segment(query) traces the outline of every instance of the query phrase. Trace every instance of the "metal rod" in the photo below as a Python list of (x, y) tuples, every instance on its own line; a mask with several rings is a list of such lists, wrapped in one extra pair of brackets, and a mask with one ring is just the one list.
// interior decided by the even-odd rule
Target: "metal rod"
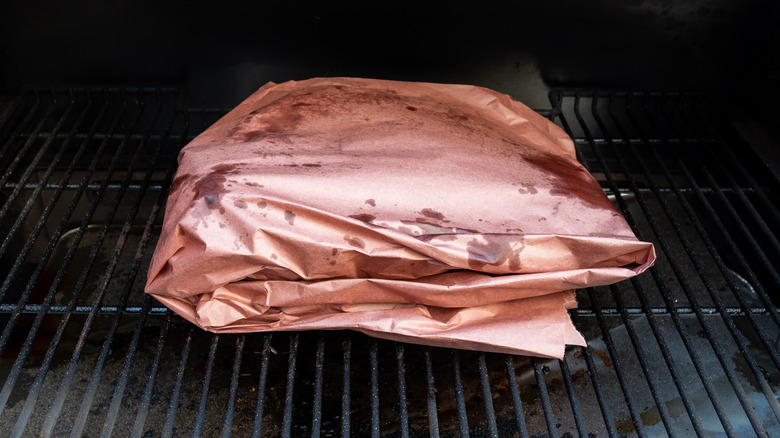
[(177, 368), (176, 379), (172, 395), (169, 402), (165, 420), (161, 434), (162, 438), (170, 438), (172, 435), (181, 392), (181, 388), (192, 343), (193, 332), (193, 328), (190, 328), (188, 332), (182, 352), (178, 370)]
[(272, 334), (264, 335), (263, 349), (261, 355), (261, 363), (259, 380), (258, 385), (258, 393), (252, 432), (252, 438), (257, 438), (261, 437), (264, 403), (267, 380), (267, 376), (269, 361), (269, 351), (271, 351), (271, 346)]
[[(149, 408), (151, 403), (152, 393), (155, 387), (155, 382), (166, 339), (171, 321), (172, 311), (167, 316), (160, 330), (150, 372), (148, 376), (143, 398), (142, 398), (131, 435), (133, 437), (141, 437), (144, 432), (144, 427)], [(104, 426), (104, 436), (110, 436), (109, 425)], [(117, 406), (120, 405), (121, 400), (117, 400)], [(113, 423), (110, 428), (113, 429)]]
[(298, 332), (294, 332), (290, 334), (290, 346), (288, 362), (287, 379), (287, 384), (285, 396), (285, 402), (282, 423), (282, 430), (281, 435), (284, 437), (290, 437), (291, 435), (292, 420), (293, 410), (294, 382), (296, 367), (296, 363), (298, 344)]
[(395, 343), (396, 349), (396, 356), (398, 376), (399, 414), (401, 438), (409, 438), (409, 423), (407, 402), (406, 389), (405, 367), (404, 356), (404, 346), (400, 343)]
[[(107, 143), (102, 141), (85, 175), (82, 179), (79, 190), (74, 195), (57, 228), (51, 236), (49, 245), (38, 263), (35, 270), (28, 283), (29, 289), (37, 281), (47, 261), (54, 249), (56, 242), (64, 231), (83, 192), (85, 186), (94, 172), (100, 154)], [(37, 237), (44, 225), (44, 221), (38, 221), (16, 259), (0, 289), (0, 301), (6, 293), (15, 279), (25, 259), (32, 248)], [(103, 192), (99, 190), (86, 212), (82, 221), (82, 225), (85, 229), (89, 220), (96, 209), (102, 196)], [(118, 161), (120, 154), (126, 143), (120, 143), (107, 169), (108, 178), (112, 175)], [(126, 106), (124, 106), (112, 125), (114, 130), (125, 113)], [(133, 129), (140, 118), (140, 111), (131, 123), (129, 129)], [(44, 215), (48, 217), (48, 213), (55, 203), (50, 202), (44, 210)], [(63, 179), (70, 178), (71, 175), (66, 175)]]
[[(104, 438), (110, 436), (120, 408), (124, 390), (128, 380), (133, 358), (137, 349), (146, 320), (145, 314), (141, 314), (138, 318), (123, 366), (116, 384), (114, 392), (111, 398), (111, 403), (101, 431), (101, 437)], [(83, 403), (76, 422), (76, 426), (71, 432), (71, 438), (81, 437), (83, 430), (94, 395), (94, 389), (84, 400), (88, 403)], [(98, 362), (101, 369), (93, 371), (93, 378), (90, 384), (90, 388), (96, 388), (99, 382), (102, 373), (102, 366), (105, 362), (105, 357), (103, 360)], [(151, 296), (147, 295), (145, 298), (145, 302), (151, 303)], [(111, 345), (107, 341), (104, 345)]]
[[(70, 383), (74, 374), (89, 331), (97, 315), (97, 310), (100, 305), (100, 299), (104, 293), (117, 262), (109, 263), (107, 270), (95, 301), (93, 303), (76, 347), (73, 353), (62, 382), (58, 391), (53, 405), (47, 414), (43, 429), (42, 434), (47, 435), (51, 433), (64, 402)], [(162, 197), (159, 197), (157, 202), (151, 213), (139, 247), (143, 246), (140, 256), (137, 252), (134, 262), (136, 269), (143, 255), (143, 251), (151, 234), (151, 230), (162, 203)], [(113, 218), (113, 214), (109, 211), (109, 216), (98, 234), (90, 252), (90, 258), (93, 258), (103, 239), (108, 225)], [(102, 192), (98, 192), (76, 236), (79, 240), (88, 223), (89, 219), (94, 211), (100, 198)], [(87, 263), (81, 275), (74, 291), (74, 296), (78, 290), (79, 295), (84, 285), (91, 263)], [(108, 170), (112, 173), (124, 144), (120, 142), (120, 146), (113, 158)], [(120, 240), (118, 240), (113, 259), (117, 259), (123, 246), (125, 237), (120, 236)], [(134, 129), (135, 124), (139, 118), (140, 112), (135, 117), (130, 129)], [(118, 203), (121, 198), (121, 193), (117, 195), (114, 204)], [(97, 155), (90, 165), (92, 166), (96, 163)], [(73, 307), (69, 305), (66, 309), (66, 313)], [(79, 246), (75, 240), (74, 247)], [(126, 222), (126, 224), (131, 224), (132, 220)], [(137, 200), (140, 203), (140, 194)], [(101, 142), (101, 148), (105, 145)], [(95, 169), (90, 167), (90, 171)], [(129, 288), (126, 295), (129, 294)], [(124, 305), (117, 307), (122, 308)], [(78, 199), (75, 195), (74, 198)]]
[[(54, 156), (51, 160), (44, 173), (40, 178), (42, 183), (48, 182), (56, 166), (59, 162), (64, 154), (74, 135), (85, 119), (88, 111), (92, 106), (91, 98), (89, 102), (81, 112), (76, 121)], [(37, 187), (33, 191), (23, 207), (16, 215), (17, 216), (6, 237), (0, 247), (0, 257), (2, 257), (11, 242), (22, 226), (30, 211), (38, 200), (43, 187)], [(2, 220), (15, 199), (21, 191), (21, 188), (32, 173), (33, 168), (30, 168), (6, 201), (5, 205), (0, 209), (0, 222)], [(83, 142), (77, 152), (76, 156), (72, 159), (68, 169), (72, 172), (76, 162), (83, 153), (86, 147), (86, 142)], [(42, 214), (38, 221), (40, 223), (44, 223), (51, 210), (50, 209)], [(65, 119), (64, 115), (57, 126), (59, 130), (61, 124)], [(53, 198), (47, 205), (51, 205), (57, 201)], [(96, 127), (96, 122), (92, 127), (93, 131)], [(36, 238), (40, 231), (35, 234)], [(65, 182), (61, 180), (60, 185)], [(52, 141), (47, 140), (47, 144)], [(70, 112), (69, 108), (66, 114)], [(44, 145), (46, 149), (49, 146)], [(55, 193), (61, 193), (61, 190)]]
[(432, 438), (439, 438), (438, 412), (435, 393), (436, 391), (432, 368), (432, 364), (430, 352), (430, 347), (425, 347), (424, 354), (426, 371), (427, 393), (426, 397), (429, 428), (429, 433)]
[(341, 431), (342, 437), (350, 437), (350, 410), (351, 388), (351, 384), (350, 380), (351, 376), (351, 351), (352, 343), (350, 333), (345, 333), (346, 339), (342, 342), (343, 350), (343, 387), (342, 400)]
[[(699, 375), (701, 381), (725, 430), (728, 434), (733, 435), (734, 432), (725, 410), (712, 384), (712, 380), (706, 372), (696, 349), (687, 333), (685, 326), (678, 315), (679, 310), (664, 284), (654, 268), (651, 272), (657, 284), (677, 330)], [(700, 421), (696, 415), (693, 404), (688, 396), (684, 381), (679, 375), (672, 355), (669, 351), (664, 337), (660, 332), (648, 302), (639, 282), (632, 280), (632, 284), (636, 290), (649, 324), (668, 367), (689, 417), (698, 433), (703, 433)], [(592, 105), (593, 116), (603, 133), (607, 131), (600, 117), (597, 105), (598, 99), (594, 97)], [(618, 197), (617, 199), (635, 233), (639, 236), (640, 234), (622, 198)], [(602, 164), (605, 160), (597, 149), (593, 148), (596, 155)], [(614, 182), (608, 170), (605, 173), (610, 183), (614, 186)], [(588, 130), (580, 118), (583, 129)], [(627, 170), (621, 160), (620, 164)], [(621, 301), (621, 307), (625, 308)]]
[[(594, 308), (596, 317), (602, 336), (602, 338), (607, 348), (611, 363), (626, 402), (629, 413), (634, 424), (635, 429), (640, 436), (644, 436), (642, 422), (634, 398), (629, 389), (628, 378), (623, 370), (622, 360), (618, 354), (608, 327), (603, 317), (600, 312), (600, 306), (595, 297), (594, 291), (590, 288), (586, 288), (587, 293)], [(592, 358), (589, 364), (592, 365)], [(586, 360), (589, 359), (586, 355)]]
[(315, 354), (315, 376), (312, 415), (312, 429), (311, 434), (312, 438), (317, 438), (321, 435), (322, 412), (322, 392), (323, 380), (324, 352), (325, 346), (323, 333), (319, 332), (317, 339), (317, 350)]
[(585, 361), (591, 380), (598, 404), (602, 413), (605, 428), (610, 438), (616, 438), (618, 433), (615, 427), (615, 420), (607, 403), (606, 396), (602, 388), (596, 367), (591, 354), (589, 347), (580, 347), (580, 350)]
[(552, 410), (552, 406), (547, 389), (547, 385), (541, 367), (537, 358), (532, 358), (532, 362), (535, 376), (538, 388), (543, 411), (549, 435), (557, 438), (558, 434), (554, 414)]
[[(718, 358), (727, 375), (732, 374), (725, 360), (711, 327), (697, 310), (697, 302), (684, 275), (673, 258), (669, 258), (669, 263), (673, 270), (694, 311)], [(740, 401), (757, 433), (761, 435), (765, 434), (763, 427), (757, 418), (741, 386), (734, 377), (730, 380)], [(643, 197), (637, 196), (637, 200), (663, 252), (667, 254), (671, 254), (670, 250), (654, 219), (644, 201)], [(652, 275), (663, 292), (665, 287), (662, 279), (655, 268), (651, 268)], [(628, 169), (617, 149), (613, 146), (613, 152), (622, 168)], [(627, 172), (626, 175), (632, 187), (637, 185), (631, 173)], [(610, 109), (610, 116), (619, 128), (616, 118)], [(729, 315), (723, 314), (724, 322)], [(634, 231), (639, 235), (638, 230)]]
[(464, 397), (460, 369), (460, 364), (458, 351), (455, 349), (451, 349), (453, 364), (456, 404), (458, 416), (459, 433), (461, 438), (469, 438), (469, 431), (468, 420)]
[[(44, 156), (53, 143), (54, 135), (49, 135), (40, 147), (21, 176), (19, 178), (18, 182), (21, 186), (27, 182), (40, 161)], [(70, 97), (70, 103), (57, 121), (52, 133), (57, 133), (61, 128), (70, 115), (75, 105), (75, 102), (71, 92)], [(21, 187), (16, 187), (7, 198), (5, 202), (0, 209), (0, 222), (5, 217), (14, 201), (21, 191)], [(52, 160), (46, 173), (51, 176), (51, 171), (56, 163), (61, 157), (66, 145), (62, 144), (60, 148), (59, 153), (55, 155), (56, 161)], [(0, 177), (0, 186), (4, 185), (7, 179), (13, 173), (9, 171), (8, 173)], [(74, 126), (73, 131), (84, 121), (85, 111)], [(34, 137), (30, 136), (25, 144), (24, 148), (28, 148), (34, 141)], [(39, 122), (38, 128), (42, 127), (46, 120), (45, 118)], [(21, 158), (22, 153), (20, 153), (14, 158)]]
[(243, 351), (245, 344), (245, 336), (243, 335), (237, 337), (232, 374), (229, 389), (228, 399), (221, 434), (221, 438), (229, 438), (231, 434), (235, 409), (236, 397), (238, 388)]
[[(11, 161), (8, 165), (0, 174), (0, 186), (3, 186), (8, 180), (20, 162), (32, 145), (38, 132), (41, 130), (46, 121), (50, 118), (58, 103), (55, 98), (33, 130), (31, 134), (27, 136), (27, 139), (20, 148), (16, 150)], [(38, 97), (36, 91), (36, 103), (34, 109), (30, 111), (26, 119), (9, 138), (8, 143), (12, 142), (14, 138), (22, 136), (23, 130), (35, 114), (38, 104)]]
[(495, 412), (492, 400), (492, 394), (484, 352), (480, 352), (478, 355), (478, 366), (480, 378), (480, 384), (482, 388), (483, 398), (483, 402), (485, 407), (486, 419), (489, 433), (491, 437), (498, 437), (498, 428), (496, 422)]
[(520, 396), (515, 371), (513, 357), (507, 354), (505, 357), (505, 364), (507, 373), (509, 390), (513, 401), (513, 408), (517, 426), (517, 429), (521, 438), (528, 438), (528, 433), (523, 410), (523, 405)]
[(567, 364), (565, 358), (559, 362), (562, 373), (564, 384), (566, 388), (570, 403), (572, 407), (572, 412), (574, 417), (577, 430), (580, 436), (587, 436), (587, 429), (584, 422), (583, 416), (576, 393), (574, 389), (573, 381)]
[(200, 399), (193, 429), (192, 438), (201, 438), (205, 419), (210, 385), (213, 372), (215, 358), (219, 340), (219, 335), (213, 335), (211, 346), (210, 345), (208, 360), (206, 366), (206, 372), (204, 376)]
[[(65, 273), (70, 260), (74, 255), (85, 230), (89, 219), (94, 209), (91, 209), (85, 217), (66, 255), (63, 263), (59, 268), (45, 298), (33, 325), (29, 331), (24, 345), (16, 360), (14, 368), (7, 378), (3, 391), (0, 391), (0, 409), (4, 408), (7, 400), (7, 396), (15, 383), (25, 359), (46, 313), (46, 309), (56, 293), (57, 288)], [(0, 351), (5, 347), (8, 337), (20, 314), (20, 309), (29, 297), (36, 280), (43, 268), (44, 259), (48, 258), (50, 251), (47, 252), (39, 263), (33, 275), (19, 300), (17, 311), (12, 314), (0, 338)], [(34, 391), (29, 399), (30, 410), (37, 397), (38, 391)], [(20, 416), (20, 420), (26, 424), (30, 412), (23, 412)], [(113, 214), (109, 214), (102, 229), (107, 229), (108, 225), (113, 218)], [(94, 257), (100, 244), (97, 241), (89, 255)], [(41, 384), (48, 366), (38, 378)], [(53, 354), (54, 344), (51, 344), (49, 354)], [(104, 234), (101, 234), (100, 242)], [(53, 247), (53, 241), (49, 247)]]
[(379, 438), (381, 433), (380, 429), (379, 406), (379, 395), (378, 372), (378, 361), (377, 342), (375, 338), (371, 337), (369, 341), (370, 369), (371, 377), (371, 432), (372, 438)]

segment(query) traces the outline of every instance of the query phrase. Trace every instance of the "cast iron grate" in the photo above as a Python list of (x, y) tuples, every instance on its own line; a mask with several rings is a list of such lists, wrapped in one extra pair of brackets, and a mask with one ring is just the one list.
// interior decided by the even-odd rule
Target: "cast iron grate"
[(719, 114), (708, 96), (680, 93), (643, 93), (553, 92), (552, 110), (542, 111), (574, 136), (580, 158), (612, 198), (641, 238), (655, 242), (659, 255), (657, 266), (641, 277), (617, 285), (578, 291), (580, 309), (571, 313), (590, 347), (569, 349), (563, 361), (439, 349), (383, 341), (348, 332), (279, 333), (272, 335), (214, 335), (195, 329), (141, 292), (179, 149), (223, 114), (225, 110), (184, 108), (175, 89), (70, 89), (32, 92), (0, 102), (0, 420), (9, 436), (403, 436), (580, 436), (663, 435), (744, 436), (780, 434), (780, 358), (777, 353), (780, 324), (777, 306), (780, 214), (780, 184)]

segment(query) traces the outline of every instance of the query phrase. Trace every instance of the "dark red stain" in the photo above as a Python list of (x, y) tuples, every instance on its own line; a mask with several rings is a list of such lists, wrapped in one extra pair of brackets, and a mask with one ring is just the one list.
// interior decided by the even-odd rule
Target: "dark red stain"
[(285, 212), (285, 219), (290, 225), (294, 225), (295, 215), (295, 214), (288, 210), (286, 211)]
[(275, 254), (272, 254), (271, 257), (271, 259), (275, 260), (279, 257)]
[(575, 199), (579, 199), (596, 208), (605, 208), (612, 209), (612, 205), (599, 185), (595, 183), (589, 173), (578, 165), (563, 158), (549, 154), (531, 156), (525, 156), (526, 161), (550, 175), (553, 186), (550, 191), (551, 195)]
[(598, 349), (594, 349), (594, 353), (602, 360), (606, 367), (611, 367), (612, 365), (611, 359), (607, 353), (602, 350)]
[(573, 381), (575, 381), (584, 376), (588, 373), (587, 372), (584, 368), (579, 368), (578, 370), (571, 374), (572, 380)]
[(524, 231), (520, 228), (506, 228), (505, 231), (508, 232), (521, 232)]
[(365, 222), (369, 223), (373, 221), (376, 217), (375, 216), (370, 214), (364, 213), (365, 214), (350, 215), (349, 217)]
[(300, 167), (296, 164), (288, 164), (290, 165), (285, 165), (285, 167), (291, 167), (295, 168), (296, 167)]
[(417, 108), (413, 106), (409, 105), (410, 106), (406, 106), (406, 109), (412, 111), (417, 111), (418, 108)]
[(189, 174), (185, 174), (181, 175), (178, 175), (173, 181), (171, 187), (171, 193), (175, 192), (180, 189), (182, 185), (187, 179), (191, 177), (191, 175)]
[(372, 197), (372, 199), (367, 199), (365, 202), (365, 204), (367, 204), (373, 207), (377, 206), (376, 205), (375, 201)]
[(437, 211), (433, 210), (429, 208), (424, 208), (420, 213), (425, 216), (432, 219), (439, 220), (444, 220), (445, 216), (441, 213)]
[(311, 163), (307, 163), (300, 165), (304, 167), (309, 167), (314, 168), (321, 167), (321, 164)]
[(257, 206), (262, 209), (267, 207), (267, 202), (263, 201), (259, 202), (257, 202)]
[(246, 209), (247, 207), (247, 203), (243, 201), (239, 200), (237, 200), (232, 203), (237, 207), (242, 209)]
[(236, 164), (223, 164), (217, 165), (211, 168), (209, 173), (193, 183), (193, 190), (196, 198), (201, 197), (206, 201), (207, 205), (210, 209), (219, 209), (220, 212), (225, 213), (221, 203), (221, 197), (229, 191), (225, 185), (228, 176), (240, 173), (241, 166), (247, 163), (238, 163)]
[(247, 186), (254, 187), (264, 187), (263, 185), (253, 182), (247, 182), (245, 183)]
[(338, 250), (337, 248), (333, 248), (331, 252), (332, 257), (333, 256), (336, 256), (338, 254)]
[(344, 235), (344, 239), (349, 245), (360, 248), (365, 248), (365, 244), (364, 243), (360, 238), (354, 237), (354, 238), (348, 235)]
[(329, 263), (330, 266), (335, 266), (337, 262), (335, 260), (331, 260)]
[(225, 228), (226, 226), (226, 224), (221, 222), (219, 224), (220, 229), (221, 228)]

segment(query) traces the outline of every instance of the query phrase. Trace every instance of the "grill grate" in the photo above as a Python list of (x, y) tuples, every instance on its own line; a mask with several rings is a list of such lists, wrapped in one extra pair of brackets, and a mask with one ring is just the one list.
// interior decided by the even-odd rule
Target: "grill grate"
[(172, 89), (71, 89), (31, 92), (6, 101), (0, 109), (0, 418), (13, 436), (275, 436), (600, 436), (645, 435), (763, 436), (780, 434), (780, 379), (778, 287), (780, 183), (719, 114), (708, 96), (680, 93), (611, 93), (562, 91), (551, 94), (553, 110), (542, 112), (569, 132), (577, 144), (579, 159), (602, 185), (641, 239), (653, 241), (659, 252), (658, 264), (647, 274), (619, 284), (577, 291), (580, 308), (571, 314), (589, 342), (589, 348), (569, 348), (564, 361), (450, 350), (395, 343), (348, 332), (277, 333), (272, 335), (215, 335), (199, 331), (142, 293), (149, 259), (155, 244), (178, 149), (225, 113), (223, 109), (187, 109)]

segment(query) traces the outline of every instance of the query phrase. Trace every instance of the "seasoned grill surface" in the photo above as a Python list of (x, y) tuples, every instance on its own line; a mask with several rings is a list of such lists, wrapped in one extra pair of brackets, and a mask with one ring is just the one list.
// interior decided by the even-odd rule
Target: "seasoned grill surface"
[(70, 89), (35, 91), (0, 102), (0, 424), (11, 436), (100, 436), (281, 436), (595, 436), (646, 435), (759, 436), (780, 434), (779, 336), (780, 184), (718, 112), (712, 98), (699, 94), (610, 93), (563, 91), (551, 93), (551, 109), (539, 111), (567, 130), (577, 143), (579, 159), (597, 179), (641, 239), (654, 242), (660, 256), (656, 266), (638, 278), (615, 285), (578, 291), (579, 310), (571, 312), (589, 347), (569, 349), (563, 361), (439, 349), (376, 340), (351, 332), (216, 336), (196, 329), (142, 292), (179, 149), (224, 113), (224, 109), (184, 108), (175, 89)]

